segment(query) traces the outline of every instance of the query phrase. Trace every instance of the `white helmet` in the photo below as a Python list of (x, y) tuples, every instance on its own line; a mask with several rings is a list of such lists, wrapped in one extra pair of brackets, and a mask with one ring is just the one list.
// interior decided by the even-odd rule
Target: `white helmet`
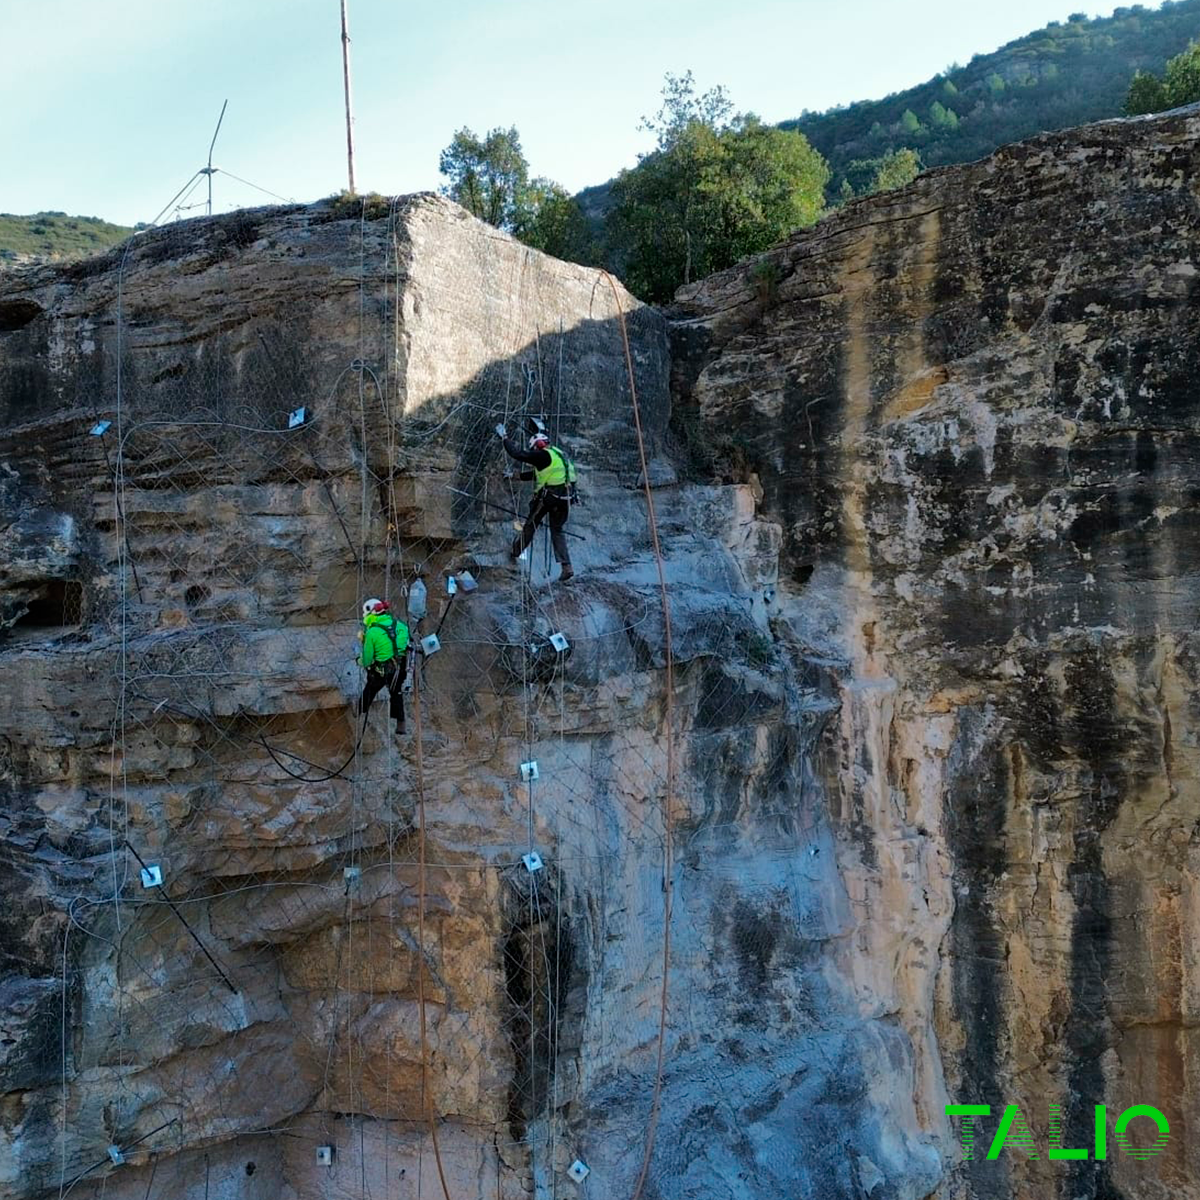
[(528, 442), (528, 446), (530, 450), (541, 448), (547, 448), (550, 444), (550, 440), (546, 434), (539, 431), (531, 436)]
[(364, 618), (369, 615), (383, 613), (387, 608), (385, 602), (377, 598), (365, 600), (362, 610)]

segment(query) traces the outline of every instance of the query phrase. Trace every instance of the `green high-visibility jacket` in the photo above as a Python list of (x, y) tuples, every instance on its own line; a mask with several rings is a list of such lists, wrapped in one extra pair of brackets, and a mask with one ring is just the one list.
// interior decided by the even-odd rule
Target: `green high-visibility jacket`
[(548, 486), (559, 486), (576, 482), (576, 471), (573, 463), (559, 448), (551, 446), (547, 451), (551, 458), (551, 465), (535, 472), (535, 480), (536, 490), (541, 490)]
[(388, 662), (406, 651), (409, 641), (409, 631), (406, 624), (397, 620), (391, 613), (379, 614), (368, 614), (364, 619), (364, 634), (361, 665), (366, 668)]

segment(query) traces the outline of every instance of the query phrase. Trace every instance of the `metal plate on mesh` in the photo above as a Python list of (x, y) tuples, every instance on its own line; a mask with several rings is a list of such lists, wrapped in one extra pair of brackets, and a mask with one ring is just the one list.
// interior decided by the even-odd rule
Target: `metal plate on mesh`
[(437, 653), (441, 648), (440, 640), (436, 634), (430, 634), (421, 639), (420, 643), (423, 653), (427, 656)]
[(333, 1161), (334, 1153), (334, 1148), (329, 1145), (321, 1145), (316, 1148), (316, 1160), (318, 1165), (327, 1166), (331, 1166)]
[(460, 586), (465, 593), (473, 592), (478, 587), (477, 582), (470, 571), (462, 571), (457, 578)]
[(161, 868), (159, 864), (149, 864), (140, 871), (142, 887), (147, 889), (161, 886), (163, 882), (163, 876)]
[(455, 595), (458, 590), (458, 581), (454, 575), (450, 575), (447, 579), (446, 588), (447, 594), (451, 596)]
[(362, 871), (360, 866), (349, 866), (344, 868), (343, 873), (343, 878), (348, 885), (356, 883), (361, 880)]
[(111, 421), (101, 421), (90, 429), (91, 436), (102, 436), (111, 426)]
[(522, 856), (522, 860), (528, 872), (532, 874), (543, 868), (543, 863), (539, 854), (534, 850)]
[(534, 760), (520, 764), (520, 774), (522, 781), (528, 782), (535, 781), (539, 778), (538, 762)]
[(125, 1157), (120, 1147), (116, 1145), (109, 1145), (107, 1152), (110, 1161), (115, 1165), (121, 1165), (125, 1163)]
[(288, 418), (288, 429), (294, 429), (304, 424), (306, 417), (306, 407), (301, 407), (289, 413)]
[(580, 1160), (576, 1159), (568, 1169), (568, 1174), (571, 1179), (578, 1183), (583, 1181), (590, 1173), (590, 1168)]
[(569, 648), (570, 644), (565, 635), (560, 632), (556, 632), (550, 636), (549, 641), (556, 651), (560, 653), (564, 652)]

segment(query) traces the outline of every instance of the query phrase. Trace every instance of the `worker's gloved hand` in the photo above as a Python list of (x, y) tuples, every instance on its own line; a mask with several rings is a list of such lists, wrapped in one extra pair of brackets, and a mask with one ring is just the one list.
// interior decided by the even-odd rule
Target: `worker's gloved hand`
[(495, 426), (495, 430), (498, 436), (503, 439), (507, 437), (507, 432), (505, 424), (500, 423)]
[(364, 631), (360, 630), (356, 633), (357, 640), (361, 645), (364, 641), (365, 637)]

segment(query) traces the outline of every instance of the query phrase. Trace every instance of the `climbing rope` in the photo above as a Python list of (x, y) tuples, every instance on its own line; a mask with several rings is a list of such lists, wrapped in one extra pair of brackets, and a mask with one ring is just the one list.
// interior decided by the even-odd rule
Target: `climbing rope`
[(413, 670), (412, 702), (414, 726), (414, 750), (415, 784), (418, 819), (418, 919), (417, 980), (421, 1057), (421, 1088), (422, 1106), (426, 1117), (437, 1170), (445, 1200), (451, 1200), (440, 1151), (430, 1077), (430, 1057), (427, 1030), (425, 986), (426, 958), (425, 941), (426, 901), (426, 816), (419, 670)]
[(664, 856), (663, 879), (664, 906), (663, 959), (655, 1082), (642, 1162), (631, 1200), (640, 1200), (649, 1169), (661, 1110), (669, 988), (670, 945), (673, 887), (673, 808), (675, 773), (673, 718), (674, 677), (671, 618), (664, 563), (659, 538), (626, 320), (615, 282), (607, 271), (601, 271), (612, 292), (618, 315), (630, 389), (632, 407), (653, 549), (656, 563), (664, 622), (665, 680), (666, 685), (664, 709), (667, 769), (664, 803)]

